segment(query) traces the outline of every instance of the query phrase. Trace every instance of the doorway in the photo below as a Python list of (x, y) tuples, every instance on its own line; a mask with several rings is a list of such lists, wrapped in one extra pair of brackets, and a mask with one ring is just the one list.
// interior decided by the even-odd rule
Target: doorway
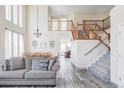
[(62, 57), (70, 59), (71, 57), (71, 41), (66, 40), (62, 40), (60, 46), (60, 56), (64, 56)]

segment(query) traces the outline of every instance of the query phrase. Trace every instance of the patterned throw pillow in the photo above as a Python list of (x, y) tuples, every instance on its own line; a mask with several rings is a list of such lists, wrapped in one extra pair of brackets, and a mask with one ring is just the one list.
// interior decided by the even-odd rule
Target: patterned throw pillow
[(32, 64), (32, 70), (40, 70), (44, 71), (48, 70), (49, 60), (48, 60), (44, 58), (38, 57), (34, 58), (33, 57)]
[(45, 71), (49, 70), (48, 69), (49, 64), (49, 60), (45, 59), (41, 59), (43, 60), (40, 60), (39, 64), (40, 68), (40, 70)]

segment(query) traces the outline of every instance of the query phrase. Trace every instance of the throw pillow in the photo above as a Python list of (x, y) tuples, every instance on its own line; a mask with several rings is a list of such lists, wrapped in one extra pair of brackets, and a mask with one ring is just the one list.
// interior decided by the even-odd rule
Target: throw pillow
[(31, 69), (32, 65), (32, 57), (25, 57), (25, 68), (27, 69)]
[(12, 59), (11, 57), (10, 64), (10, 69), (13, 70), (24, 69), (25, 67), (24, 59), (20, 57), (13, 57)]
[(41, 59), (43, 60), (40, 60), (39, 67), (40, 65), (40, 70), (45, 71), (49, 70), (48, 69), (49, 64), (49, 60), (45, 59)]
[(41, 59), (40, 57), (34, 57), (32, 60), (32, 70), (40, 70), (39, 63)]
[(42, 71), (47, 70), (48, 70), (49, 61), (47, 59), (39, 57), (40, 58), (36, 57), (38, 58), (33, 58), (32, 63), (32, 70), (44, 70)]
[(7, 60), (4, 60), (3, 70), (5, 71), (9, 71), (10, 69), (10, 60), (6, 59)]
[(55, 60), (49, 60), (49, 64), (48, 69), (51, 71), (54, 64)]

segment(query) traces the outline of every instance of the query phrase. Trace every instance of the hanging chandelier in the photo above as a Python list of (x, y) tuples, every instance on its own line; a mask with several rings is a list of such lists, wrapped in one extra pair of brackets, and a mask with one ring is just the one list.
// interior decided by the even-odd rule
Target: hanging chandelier
[(37, 5), (37, 26), (36, 32), (32, 33), (38, 38), (43, 34), (39, 32), (39, 28), (38, 24), (39, 26), (39, 21), (38, 20), (39, 20), (38, 7)]

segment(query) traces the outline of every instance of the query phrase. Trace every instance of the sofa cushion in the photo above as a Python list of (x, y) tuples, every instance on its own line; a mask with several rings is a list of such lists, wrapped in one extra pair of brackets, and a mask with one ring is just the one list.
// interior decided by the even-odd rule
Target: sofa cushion
[(31, 69), (32, 65), (32, 57), (25, 57), (25, 68), (27, 69)]
[(55, 78), (56, 77), (56, 73), (53, 71), (47, 71), (35, 70), (31, 70), (29, 71), (25, 74), (25, 78), (28, 79), (43, 79), (50, 78), (48, 79), (52, 78)]
[(12, 59), (11, 57), (10, 64), (10, 70), (14, 70), (23, 69), (25, 68), (24, 58), (20, 57), (13, 57)]
[(30, 70), (27, 69), (21, 69), (21, 70), (7, 71), (0, 71), (0, 79), (23, 79), (24, 78), (24, 74), (28, 71)]

